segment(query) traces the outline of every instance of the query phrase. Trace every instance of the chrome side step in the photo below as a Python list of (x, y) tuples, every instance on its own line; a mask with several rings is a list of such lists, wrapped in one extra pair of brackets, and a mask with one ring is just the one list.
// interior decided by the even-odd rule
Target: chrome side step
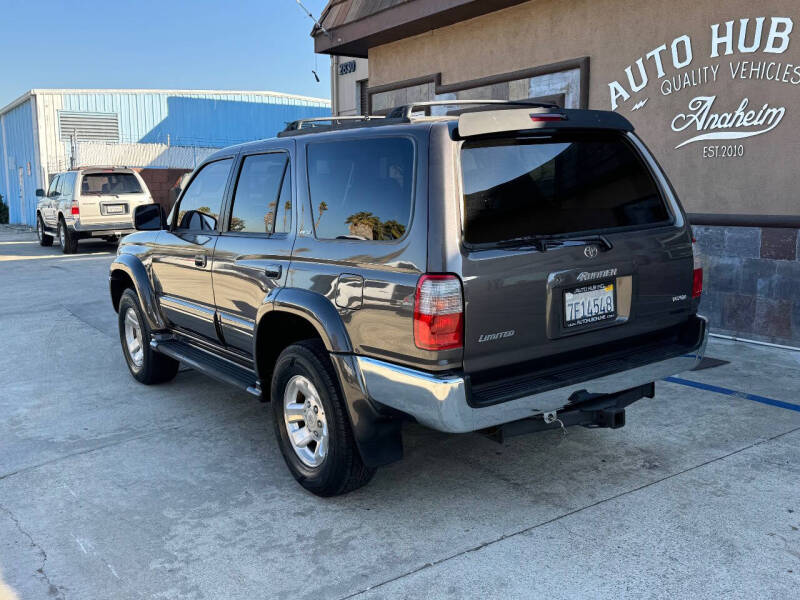
[(150, 340), (151, 349), (170, 357), (211, 377), (239, 388), (258, 398), (263, 400), (263, 395), (260, 383), (254, 371), (246, 367), (220, 357), (183, 341), (172, 338), (164, 338), (160, 336)]

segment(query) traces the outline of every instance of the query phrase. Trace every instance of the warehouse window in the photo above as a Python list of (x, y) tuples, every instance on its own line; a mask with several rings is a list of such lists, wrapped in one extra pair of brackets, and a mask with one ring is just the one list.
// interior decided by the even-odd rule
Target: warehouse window
[(60, 141), (70, 141), (74, 136), (76, 141), (80, 142), (87, 141), (120, 142), (119, 129), (119, 119), (117, 113), (105, 113), (58, 111), (60, 137)]

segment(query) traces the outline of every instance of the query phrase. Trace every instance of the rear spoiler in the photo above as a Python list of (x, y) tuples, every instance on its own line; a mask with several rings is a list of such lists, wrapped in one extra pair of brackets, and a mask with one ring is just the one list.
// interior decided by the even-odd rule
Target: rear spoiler
[(458, 121), (458, 133), (460, 137), (470, 137), (502, 132), (547, 129), (609, 129), (630, 132), (634, 131), (633, 125), (623, 116), (611, 111), (538, 108), (509, 109), (485, 111), (465, 112), (460, 115)]

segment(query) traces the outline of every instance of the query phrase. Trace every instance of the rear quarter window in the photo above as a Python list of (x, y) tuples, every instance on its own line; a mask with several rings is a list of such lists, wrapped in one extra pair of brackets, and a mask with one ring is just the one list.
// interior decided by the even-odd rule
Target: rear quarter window
[(641, 158), (620, 133), (563, 133), (551, 136), (523, 138), (503, 138), (465, 142), (461, 151), (464, 213), (464, 240), (470, 244), (484, 244), (537, 235), (547, 236), (653, 226), (670, 223), (671, 218), (657, 184)]
[(403, 237), (408, 229), (411, 216), (414, 181), (414, 147), (410, 138), (379, 138), (310, 143), (307, 153), (309, 191), (315, 233), (318, 239), (337, 239), (390, 241)]

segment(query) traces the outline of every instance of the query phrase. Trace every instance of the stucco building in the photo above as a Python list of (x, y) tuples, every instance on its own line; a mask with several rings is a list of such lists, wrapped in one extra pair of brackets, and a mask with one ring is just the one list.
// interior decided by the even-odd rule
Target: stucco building
[(669, 2), (646, 0), (383, 0), (379, 2), (331, 0), (320, 19), (323, 28), (313, 30), (316, 51), (344, 57), (369, 58), (365, 108), (374, 114), (411, 101), (464, 98), (545, 99), (567, 107), (615, 110), (628, 117), (662, 164), (686, 207), (705, 258), (706, 288), (702, 307), (718, 333), (800, 347), (800, 139), (796, 134), (800, 121), (800, 8), (795, 0), (766, 0), (756, 3), (745, 0), (676, 0)]

